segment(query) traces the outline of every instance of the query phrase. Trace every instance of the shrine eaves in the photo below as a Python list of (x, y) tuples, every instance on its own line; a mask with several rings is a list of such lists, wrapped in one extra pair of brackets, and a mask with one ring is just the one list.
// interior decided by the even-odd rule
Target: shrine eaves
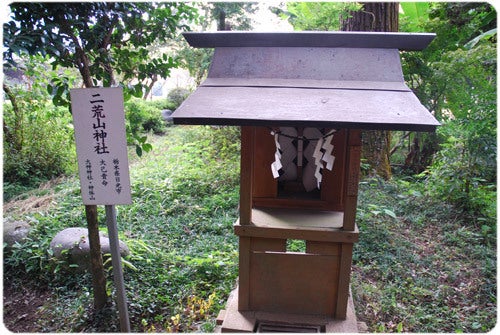
[(432, 131), (440, 124), (405, 84), (400, 59), (400, 50), (423, 50), (436, 35), (425, 33), (332, 32), (257, 33), (253, 32), (218, 32), (214, 33), (184, 33), (185, 37), (193, 47), (216, 48), (207, 79), (189, 96), (173, 115), (175, 124), (248, 125), (372, 129)]

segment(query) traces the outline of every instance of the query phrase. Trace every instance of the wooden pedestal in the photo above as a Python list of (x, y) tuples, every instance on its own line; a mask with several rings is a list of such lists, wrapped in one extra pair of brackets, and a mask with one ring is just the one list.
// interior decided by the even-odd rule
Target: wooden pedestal
[[(325, 212), (268, 208), (268, 209), (252, 209), (252, 225), (235, 224), (235, 232), (240, 238), (240, 270), (238, 300), (238, 310), (323, 316), (335, 319), (345, 319), (349, 292), (349, 282), (353, 243), (357, 241), (358, 231), (342, 231), (343, 214), (339, 212)], [(287, 239), (304, 239), (306, 246), (305, 252), (287, 252)]]
[(277, 313), (257, 311), (238, 311), (238, 287), (231, 294), (226, 305), (226, 309), (221, 311), (217, 319), (218, 328), (216, 332), (228, 333), (243, 332), (283, 332), (287, 333), (302, 332), (341, 333), (357, 333), (361, 331), (358, 326), (351, 295), (349, 294), (345, 320), (339, 320), (325, 316), (284, 313)]

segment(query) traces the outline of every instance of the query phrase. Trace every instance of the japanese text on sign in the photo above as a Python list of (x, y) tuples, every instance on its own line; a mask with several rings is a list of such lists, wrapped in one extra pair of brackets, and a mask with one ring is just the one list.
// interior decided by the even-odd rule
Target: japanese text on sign
[(81, 187), (83, 203), (87, 205), (98, 205), (131, 204), (131, 198), (125, 128), (123, 101), (123, 96), (121, 88), (92, 88), (88, 89), (77, 89), (71, 90), (71, 99)]

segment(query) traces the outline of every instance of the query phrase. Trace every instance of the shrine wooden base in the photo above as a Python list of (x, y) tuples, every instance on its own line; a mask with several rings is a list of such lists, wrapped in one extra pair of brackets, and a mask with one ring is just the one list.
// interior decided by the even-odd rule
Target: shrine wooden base
[[(342, 229), (343, 212), (326, 212), (285, 209), (252, 209), (252, 225), (242, 225), (237, 221), (234, 227), (239, 239), (239, 276), (238, 311), (259, 311), (295, 314), (322, 315), (338, 319), (345, 319), (348, 299), (353, 244), (358, 240), (358, 230), (346, 231)], [(290, 240), (304, 241), (305, 248), (304, 252), (293, 252), (288, 250), (287, 243)]]
[(235, 332), (310, 332), (333, 333), (357, 333), (363, 330), (358, 329), (358, 325), (351, 296), (349, 295), (346, 317), (346, 320), (338, 320), (326, 316), (308, 315), (282, 313), (246, 311), (242, 312), (238, 311), (238, 287), (231, 294), (228, 300), (225, 310), (221, 311), (217, 320), (219, 327), (217, 328), (218, 332), (228, 333)]
[[(358, 240), (358, 230), (346, 231), (342, 229), (344, 212), (332, 212), (268, 208), (254, 209), (252, 211), (252, 224), (242, 225), (237, 221), (234, 226), (235, 234), (239, 236), (239, 287), (231, 294), (222, 326), (222, 332), (293, 332), (313, 331), (318, 332), (353, 332), (357, 329), (355, 316), (350, 298), (349, 287), (353, 244)], [(288, 240), (299, 240), (304, 242), (306, 248), (301, 252), (289, 251), (287, 246)]]

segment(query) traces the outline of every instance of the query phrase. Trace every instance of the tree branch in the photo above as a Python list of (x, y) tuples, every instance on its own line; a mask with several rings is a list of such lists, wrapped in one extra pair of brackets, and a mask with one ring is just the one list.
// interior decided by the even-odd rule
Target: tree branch
[(408, 138), (411, 133), (412, 132), (407, 132), (407, 133), (403, 135), (396, 145), (390, 150), (389, 155), (390, 156), (392, 156), (403, 143), (406, 138)]
[(79, 41), (65, 17), (63, 13), (58, 13), (57, 20), (62, 32), (66, 34), (71, 40), (75, 46), (75, 57), (72, 62), (77, 66), (84, 82), (85, 87), (92, 87), (93, 85), (92, 78), (90, 70), (90, 64), (89, 59)]

